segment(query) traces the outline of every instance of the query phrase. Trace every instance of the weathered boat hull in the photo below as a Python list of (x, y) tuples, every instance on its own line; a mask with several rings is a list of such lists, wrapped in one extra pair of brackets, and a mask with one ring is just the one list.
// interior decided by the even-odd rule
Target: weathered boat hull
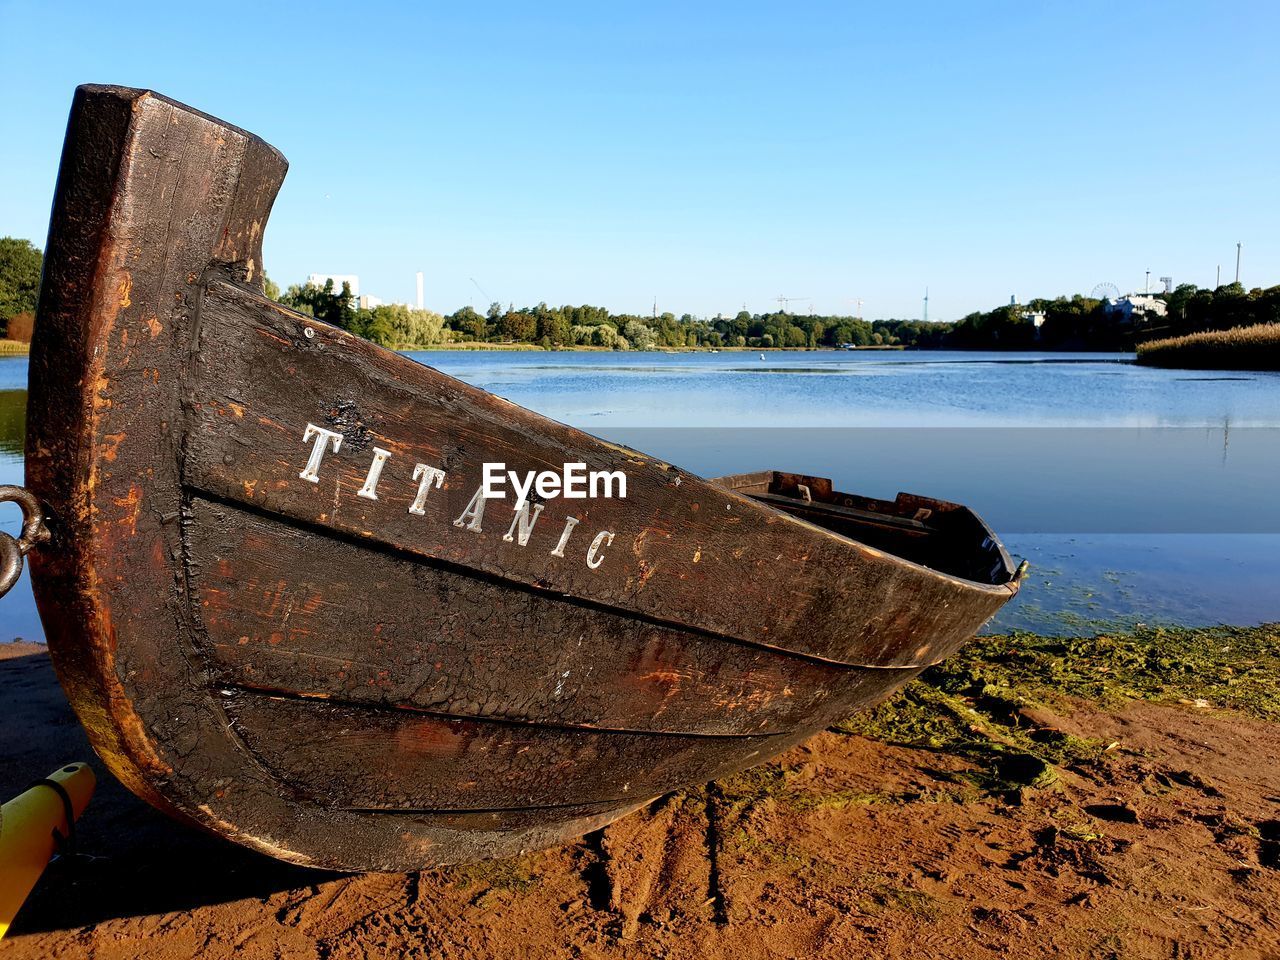
[[(30, 376), (28, 483), (49, 507), (56, 542), (33, 557), (33, 583), (58, 675), (102, 758), (131, 789), (174, 814), (286, 860), (339, 869), (407, 869), (518, 852), (584, 834), (665, 792), (756, 764), (887, 693), (964, 642), (1017, 590), (1007, 557), (982, 523), (964, 508), (913, 497), (890, 505), (834, 493), (819, 479), (772, 473), (711, 482), (554, 422), (264, 299), (260, 291), (262, 231), (286, 167), (283, 158), (260, 139), (149, 92), (89, 86), (76, 92), (53, 213)], [(627, 476), (626, 498), (550, 499), (526, 507), (476, 497), (486, 461), (526, 470), (560, 469), (567, 462)]]

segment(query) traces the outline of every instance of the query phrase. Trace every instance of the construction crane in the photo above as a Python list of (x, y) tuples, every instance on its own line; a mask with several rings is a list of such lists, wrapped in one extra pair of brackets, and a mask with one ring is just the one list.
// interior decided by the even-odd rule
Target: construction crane
[[(492, 302), (487, 294), (474, 277), (469, 278), (472, 283), (486, 301)], [(474, 310), (474, 302), (472, 305)]]
[(802, 302), (806, 301), (812, 303), (812, 298), (806, 297), (786, 297), (780, 294), (776, 299), (780, 306), (780, 312), (788, 312), (789, 302)]

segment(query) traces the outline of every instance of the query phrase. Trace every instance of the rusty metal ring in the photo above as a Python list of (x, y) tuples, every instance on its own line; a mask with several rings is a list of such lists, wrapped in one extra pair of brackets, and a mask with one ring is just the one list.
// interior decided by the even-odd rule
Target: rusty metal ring
[(20, 535), (17, 539), (6, 533), (0, 533), (0, 597), (9, 591), (20, 575), (26, 554), (33, 548), (49, 539), (50, 533), (44, 522), (43, 512), (37, 498), (26, 488), (9, 485), (0, 485), (0, 503), (13, 502), (19, 505), (23, 514), (23, 523)]
[(16, 540), (7, 533), (0, 532), (0, 598), (15, 584), (21, 572), (23, 563), (23, 555)]

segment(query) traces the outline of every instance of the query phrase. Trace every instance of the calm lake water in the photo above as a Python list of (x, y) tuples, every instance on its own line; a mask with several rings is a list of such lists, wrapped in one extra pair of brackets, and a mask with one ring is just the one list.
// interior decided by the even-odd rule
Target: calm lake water
[[(776, 468), (831, 477), (840, 489), (889, 499), (901, 490), (967, 503), (985, 517), (1015, 556), (1031, 560), (1031, 573), (1022, 593), (988, 628), (1086, 634), (1107, 625), (1253, 623), (1280, 620), (1280, 500), (1274, 493), (1280, 470), (1280, 374), (1165, 371), (1134, 366), (1127, 355), (829, 351), (808, 353), (669, 354), (418, 352), (411, 357), (531, 409), (678, 464), (703, 476)], [(0, 358), (0, 483), (20, 483), (27, 361)], [(0, 606), (0, 639), (42, 637), (25, 577)], [(17, 532), (18, 516), (11, 507), (0, 516), (0, 529)]]

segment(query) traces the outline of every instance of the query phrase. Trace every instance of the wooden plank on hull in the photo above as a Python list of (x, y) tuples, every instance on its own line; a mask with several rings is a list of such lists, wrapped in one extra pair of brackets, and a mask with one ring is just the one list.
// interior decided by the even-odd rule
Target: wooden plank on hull
[(248, 748), (278, 779), (322, 806), (363, 809), (452, 811), (557, 808), (570, 805), (624, 803), (633, 797), (650, 797), (666, 792), (671, 782), (706, 782), (776, 752), (780, 744), (793, 742), (794, 735), (734, 738), (730, 746), (724, 738), (574, 730), (488, 720), (449, 719), (410, 711), (336, 704), (322, 699), (272, 697), (247, 690), (223, 692), (225, 709)]
[[(521, 591), (352, 543), (332, 542), (319, 549), (312, 535), (237, 508), (196, 498), (190, 508), (191, 579), (217, 682), (454, 714), (625, 730), (722, 735), (786, 733), (823, 715), (849, 713), (904, 679), (906, 672), (837, 666), (591, 609), (540, 591)], [(334, 570), (352, 571), (346, 579), (334, 579)]]

